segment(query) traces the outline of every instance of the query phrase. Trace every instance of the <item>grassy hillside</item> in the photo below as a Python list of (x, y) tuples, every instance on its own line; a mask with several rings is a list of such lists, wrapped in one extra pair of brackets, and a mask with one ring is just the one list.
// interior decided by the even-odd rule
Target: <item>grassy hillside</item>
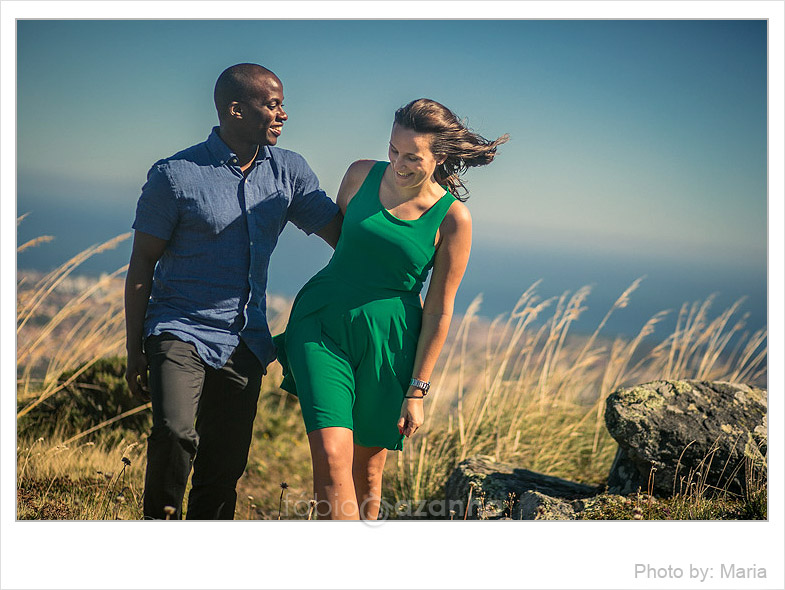
[[(457, 462), (478, 453), (538, 471), (590, 484), (603, 484), (616, 449), (603, 421), (604, 398), (617, 387), (658, 379), (728, 380), (766, 386), (767, 331), (746, 332), (741, 301), (724, 310), (713, 310), (711, 299), (683, 304), (674, 333), (653, 339), (663, 314), (654, 315), (633, 339), (604, 335), (605, 322), (617, 310), (633, 303), (637, 280), (621, 295), (591, 335), (574, 335), (569, 328), (584, 310), (588, 287), (542, 299), (536, 284), (527, 290), (509, 313), (491, 320), (482, 318), (480, 296), (454, 322), (426, 403), (426, 422), (401, 453), (391, 453), (386, 470), (383, 500), (403, 517), (411, 503), (442, 498), (444, 483)], [(131, 399), (122, 382), (124, 339), (122, 296), (124, 268), (95, 280), (74, 275), (80, 263), (128, 238), (126, 234), (82, 253), (47, 275), (19, 272), (17, 279), (17, 435), (18, 519), (141, 519), (146, 433), (149, 426), (149, 406)], [(309, 450), (296, 399), (277, 388), (281, 369), (274, 363), (263, 384), (248, 467), (240, 482), (236, 519), (309, 518), (311, 481)], [(705, 491), (680, 500), (685, 509), (655, 510), (650, 498), (645, 518), (735, 518), (758, 514), (743, 497), (710, 501), (709, 510), (695, 508), (709, 497)], [(643, 513), (640, 495), (625, 504), (608, 503), (585, 515), (592, 518), (635, 518)], [(272, 333), (281, 330), (288, 314), (288, 300), (269, 297)], [(760, 484), (765, 516), (765, 478)]]

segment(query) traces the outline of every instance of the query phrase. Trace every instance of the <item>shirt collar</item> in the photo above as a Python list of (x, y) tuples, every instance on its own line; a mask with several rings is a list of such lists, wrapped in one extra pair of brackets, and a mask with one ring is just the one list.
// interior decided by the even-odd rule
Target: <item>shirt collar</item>
[[(219, 127), (215, 126), (212, 130), (207, 140), (207, 147), (219, 165), (223, 165), (227, 163), (232, 164), (237, 164), (236, 155), (223, 141), (219, 135)], [(258, 150), (256, 158), (257, 163), (267, 159), (271, 156), (269, 146), (265, 145)]]

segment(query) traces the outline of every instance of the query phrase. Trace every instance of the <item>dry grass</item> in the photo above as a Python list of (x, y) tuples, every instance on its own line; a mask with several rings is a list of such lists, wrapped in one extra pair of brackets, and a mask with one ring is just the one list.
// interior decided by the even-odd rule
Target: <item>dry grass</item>
[(136, 519), (141, 518), (145, 444), (138, 438), (108, 445), (100, 440), (77, 444), (64, 443), (61, 436), (56, 434), (48, 439), (22, 439), (17, 449), (18, 506), (17, 515), (18, 519), (56, 519), (79, 520)]
[[(479, 296), (456, 321), (433, 379), (434, 387), (426, 405), (426, 421), (422, 429), (388, 463), (383, 494), (388, 502), (441, 498), (446, 479), (458, 461), (479, 453), (534, 470), (592, 484), (603, 483), (617, 448), (604, 426), (604, 398), (617, 387), (658, 379), (710, 379), (766, 384), (767, 330), (746, 333), (739, 303), (713, 316), (711, 299), (682, 306), (674, 332), (652, 346), (649, 341), (664, 313), (654, 315), (633, 338), (607, 338), (601, 333), (610, 315), (631, 303), (640, 278), (621, 294), (591, 336), (570, 334), (570, 327), (584, 310), (589, 287), (540, 300), (537, 282), (524, 293), (510, 313), (486, 322), (479, 315), (481, 300)], [(23, 416), (78, 378), (100, 358), (120, 354), (124, 345), (122, 279), (123, 268), (96, 281), (81, 282), (72, 276), (80, 263), (128, 238), (126, 234), (87, 250), (43, 277), (21, 274), (17, 282), (18, 418)], [(40, 441), (34, 433), (18, 432), (19, 518), (139, 518), (144, 465), (143, 441), (133, 437), (109, 444), (103, 432), (122, 428), (123, 417), (107, 416), (104, 423), (82, 433), (58, 433)], [(274, 364), (264, 382), (248, 468), (239, 484), (237, 518), (278, 518), (279, 502), (284, 506), (284, 517), (305, 518), (301, 505), (310, 497), (311, 477), (307, 440), (296, 401), (275, 387), (280, 381), (278, 365)], [(273, 334), (281, 330), (288, 314), (288, 302), (272, 296), (268, 301)], [(75, 370), (67, 381), (59, 379), (64, 370)]]
[[(74, 293), (69, 292), (69, 279), (75, 269), (86, 260), (116, 246), (131, 236), (129, 232), (81, 252), (59, 267), (32, 283), (29, 274), (17, 278), (17, 399), (19, 407), (17, 418), (22, 417), (38, 405), (77, 379), (81, 373), (102, 357), (116, 355), (124, 350), (123, 281), (118, 277), (127, 270), (125, 266)], [(76, 369), (69, 382), (59, 382), (59, 376), (68, 369)]]
[[(524, 293), (510, 315), (499, 317), (489, 324), (477, 320), (480, 299), (474, 301), (445, 350), (446, 359), (434, 381), (434, 392), (428, 405), (426, 423), (388, 469), (386, 498), (390, 503), (440, 497), (445, 480), (461, 459), (480, 454), (519, 464), (533, 470), (591, 484), (601, 484), (606, 477), (617, 447), (604, 426), (604, 399), (618, 387), (659, 379), (690, 379), (738, 381), (765, 386), (767, 350), (765, 330), (743, 333), (745, 316), (737, 318), (740, 301), (713, 318), (711, 311), (712, 299), (682, 306), (675, 331), (647, 352), (643, 346), (665, 314), (660, 312), (647, 321), (634, 338), (601, 339), (601, 331), (612, 312), (627, 306), (641, 279), (637, 280), (618, 299), (589, 338), (571, 337), (567, 331), (582, 311), (588, 288), (541, 301), (536, 294), (537, 283)], [(726, 350), (735, 336), (734, 350)]]

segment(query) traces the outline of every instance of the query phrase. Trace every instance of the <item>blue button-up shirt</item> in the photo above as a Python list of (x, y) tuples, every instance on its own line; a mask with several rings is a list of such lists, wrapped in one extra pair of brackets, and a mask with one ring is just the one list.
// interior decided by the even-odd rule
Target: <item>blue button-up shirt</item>
[(218, 368), (224, 365), (242, 338), (265, 367), (276, 355), (267, 323), (265, 294), (270, 256), (288, 220), (308, 234), (319, 230), (339, 212), (337, 206), (320, 188), (317, 178), (302, 156), (292, 151), (267, 146), (261, 147), (249, 175), (244, 178), (236, 156), (219, 137), (215, 127), (207, 140), (154, 164), (150, 170), (137, 205), (133, 228), (168, 241), (165, 251), (156, 266), (145, 321), (145, 337), (167, 332), (194, 344), (201, 358), (210, 366)]

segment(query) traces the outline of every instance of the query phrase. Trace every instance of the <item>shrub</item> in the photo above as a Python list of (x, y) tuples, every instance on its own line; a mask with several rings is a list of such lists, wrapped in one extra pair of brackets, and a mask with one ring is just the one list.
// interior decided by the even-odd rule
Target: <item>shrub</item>
[[(37, 436), (50, 436), (56, 431), (65, 436), (75, 435), (123, 413), (138, 407), (141, 402), (129, 392), (125, 379), (126, 360), (122, 357), (100, 358), (72, 382), (36, 406), (19, 420), (19, 430), (28, 432)], [(151, 425), (151, 413), (146, 411), (130, 415), (119, 422), (118, 427), (139, 434), (147, 434)], [(75, 371), (71, 370), (62, 373), (57, 379), (61, 382), (66, 382), (73, 377)]]

